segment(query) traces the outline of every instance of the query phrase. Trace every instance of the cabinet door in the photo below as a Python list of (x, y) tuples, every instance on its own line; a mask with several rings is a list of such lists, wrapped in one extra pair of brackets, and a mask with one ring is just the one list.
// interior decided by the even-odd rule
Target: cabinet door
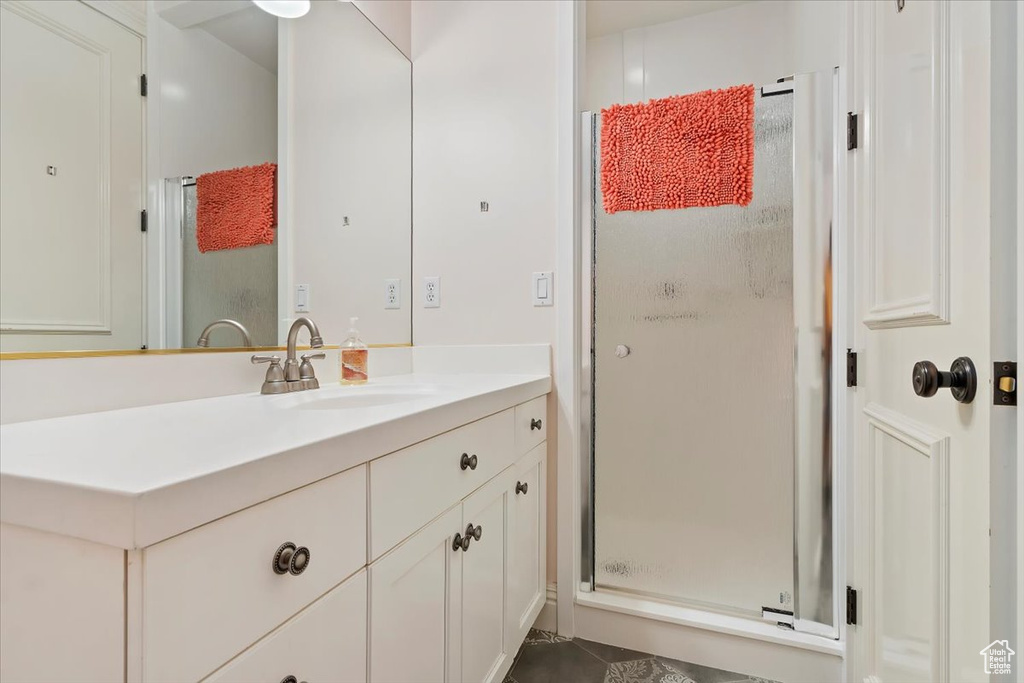
[(366, 570), (361, 570), (211, 676), (206, 683), (278, 683), (290, 676), (295, 676), (296, 680), (311, 683), (355, 683), (366, 681), (366, 639), (367, 587)]
[(511, 467), (463, 501), (463, 535), (467, 534), (470, 526), (479, 532), (479, 541), (471, 531), (472, 540), (462, 559), (462, 637), (461, 646), (462, 680), (466, 683), (501, 680), (508, 667), (512, 653), (506, 647), (506, 600), (505, 581), (508, 553), (508, 510), (514, 484), (514, 471)]
[(461, 605), (461, 573), (463, 550), (452, 550), (453, 538), (462, 528), (462, 506), (455, 506), (370, 566), (370, 680), (377, 683), (437, 683), (461, 680), (458, 655), (449, 652), (449, 645), (460, 643), (458, 630)]
[(515, 473), (511, 482), (508, 594), (509, 603), (508, 650), (514, 653), (523, 641), (543, 606), (546, 596), (546, 442), (542, 442), (523, 457), (513, 468)]

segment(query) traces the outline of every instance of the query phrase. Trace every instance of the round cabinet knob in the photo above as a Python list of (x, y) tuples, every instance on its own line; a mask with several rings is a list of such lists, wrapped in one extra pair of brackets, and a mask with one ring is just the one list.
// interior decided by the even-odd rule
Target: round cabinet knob
[(531, 421), (530, 427), (531, 431), (538, 430), (542, 429), (543, 423), (541, 419), (533, 418)]
[(471, 540), (470, 536), (463, 537), (460, 533), (456, 533), (453, 539), (452, 547), (453, 551), (457, 551), (461, 550), (464, 552), (468, 550)]
[(298, 683), (298, 679), (293, 675), (289, 675), (287, 676), (281, 680), (281, 683)]
[(528, 491), (528, 483), (522, 482), (517, 482), (515, 489), (516, 495), (521, 493), (525, 495)]
[(949, 388), (954, 399), (961, 403), (968, 404), (972, 402), (976, 394), (977, 388), (977, 375), (975, 366), (969, 357), (959, 357), (951, 363), (950, 371), (940, 371), (934, 363), (926, 360), (917, 362), (914, 366), (912, 376), (913, 387), (916, 394), (922, 397), (933, 397), (940, 388)]
[(297, 548), (291, 556), (288, 569), (289, 573), (296, 577), (301, 574), (308, 568), (311, 557), (309, 549), (303, 546)]
[(482, 526), (478, 525), (474, 526), (471, 522), (466, 529), (466, 537), (467, 539), (471, 537), (473, 540), (480, 541), (482, 537)]
[(476, 470), (478, 463), (478, 459), (477, 455), (470, 455), (466, 453), (463, 453), (460, 460), (460, 467), (463, 471), (467, 469)]
[(615, 353), (616, 357), (620, 358), (624, 358), (631, 354), (631, 350), (628, 346), (620, 344), (616, 346)]
[[(289, 573), (291, 564), (296, 550), (296, 545), (290, 542), (286, 542), (277, 549), (274, 555), (272, 567), (275, 573), (281, 575)], [(307, 561), (308, 559), (308, 550), (307, 552)]]

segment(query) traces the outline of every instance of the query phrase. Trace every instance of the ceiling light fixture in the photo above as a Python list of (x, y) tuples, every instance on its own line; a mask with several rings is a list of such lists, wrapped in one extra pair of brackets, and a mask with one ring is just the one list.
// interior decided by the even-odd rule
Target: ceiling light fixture
[(251, 0), (255, 5), (264, 11), (276, 17), (289, 19), (298, 18), (308, 13), (311, 7), (311, 0)]

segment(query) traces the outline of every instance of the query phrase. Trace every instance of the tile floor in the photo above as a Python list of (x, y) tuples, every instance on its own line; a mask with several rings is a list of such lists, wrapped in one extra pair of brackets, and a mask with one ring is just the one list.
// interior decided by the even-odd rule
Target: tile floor
[(571, 640), (548, 632), (531, 630), (504, 683), (774, 683), (764, 679), (663, 658), (648, 654), (579, 639)]

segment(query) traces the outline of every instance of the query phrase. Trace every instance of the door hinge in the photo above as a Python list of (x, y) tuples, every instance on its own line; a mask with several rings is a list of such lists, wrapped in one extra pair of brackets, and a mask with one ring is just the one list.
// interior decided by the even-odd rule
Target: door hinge
[(140, 226), (141, 232), (148, 232), (148, 215), (147, 210), (143, 209), (140, 214)]
[(848, 347), (846, 358), (847, 375), (846, 377), (847, 387), (857, 387), (858, 371), (857, 353)]
[(858, 148), (858, 115), (852, 112), (848, 112), (847, 117), (847, 150), (853, 150)]
[(148, 96), (148, 79), (146, 74), (141, 74), (140, 79), (140, 94), (143, 98)]
[(1010, 361), (999, 361), (994, 363), (993, 375), (994, 379), (993, 404), (999, 406), (1017, 406), (1017, 363)]
[(848, 585), (846, 591), (846, 623), (849, 625), (857, 625), (858, 621), (857, 606), (857, 591)]

